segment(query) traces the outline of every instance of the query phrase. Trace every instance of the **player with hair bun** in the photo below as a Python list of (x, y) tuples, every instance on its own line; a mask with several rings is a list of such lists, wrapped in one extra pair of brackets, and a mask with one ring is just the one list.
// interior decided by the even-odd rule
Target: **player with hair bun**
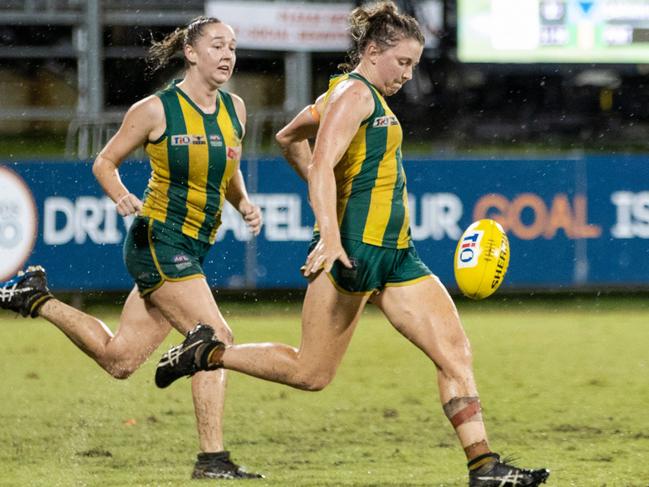
[[(199, 324), (183, 343), (164, 354), (156, 372), (156, 384), (164, 388), (177, 379), (204, 369), (225, 368), (308, 391), (320, 391), (332, 381), (367, 301), (373, 301), (400, 333), (426, 354), (435, 367), (443, 409), (457, 435), (468, 461), (470, 487), (536, 486), (546, 481), (549, 470), (525, 470), (505, 463), (489, 446), (473, 371), (471, 349), (454, 304), (447, 291), (418, 256), (411, 239), (406, 182), (401, 153), (402, 127), (385, 100), (410, 80), (423, 52), (424, 38), (415, 19), (400, 13), (390, 0), (352, 10), (349, 20), (354, 44), (342, 74), (331, 79), (328, 91), (295, 117), (276, 137), (288, 160), (307, 181), (317, 225), (303, 272), (309, 280), (302, 312), (302, 339), (299, 348), (277, 343), (230, 345), (217, 340), (208, 324)], [(316, 135), (313, 153), (307, 140)]]

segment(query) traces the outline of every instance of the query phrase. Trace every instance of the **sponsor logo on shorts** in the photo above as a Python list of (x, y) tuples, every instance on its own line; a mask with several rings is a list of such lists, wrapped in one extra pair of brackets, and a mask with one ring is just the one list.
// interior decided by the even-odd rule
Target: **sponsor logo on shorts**
[(199, 145), (203, 145), (207, 144), (206, 137), (202, 135), (181, 134), (177, 135), (173, 135), (171, 141), (171, 146), (180, 146)]
[(177, 270), (181, 271), (188, 268), (192, 266), (192, 263), (190, 259), (187, 255), (183, 254), (178, 254), (173, 257), (173, 261)]
[(466, 268), (475, 267), (478, 263), (478, 258), (480, 254), (480, 244), (484, 231), (476, 231), (467, 235), (462, 240), (457, 257), (457, 268)]
[(393, 115), (388, 115), (384, 116), (375, 118), (372, 127), (376, 128), (379, 127), (387, 127), (393, 125), (398, 125), (399, 123), (397, 118)]
[(178, 254), (173, 257), (173, 262), (176, 263), (188, 262), (190, 260), (188, 256), (184, 254)]

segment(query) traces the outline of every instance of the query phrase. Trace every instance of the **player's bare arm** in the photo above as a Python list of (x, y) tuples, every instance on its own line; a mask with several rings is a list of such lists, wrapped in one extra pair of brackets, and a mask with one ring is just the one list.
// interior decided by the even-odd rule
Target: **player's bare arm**
[(315, 103), (304, 108), (283, 128), (276, 135), (276, 140), (282, 151), (285, 158), (301, 178), (306, 181), (308, 176), (308, 167), (311, 163), (312, 153), (309, 143), (309, 139), (314, 139), (317, 133), (324, 105), (325, 94), (317, 98)]
[[(242, 216), (249, 228), (252, 234), (256, 236), (260, 233), (262, 222), (262, 216), (259, 207), (250, 201), (242, 174), (239, 165), (240, 160), (238, 160), (236, 169), (228, 184), (226, 195), (226, 199)], [(247, 118), (245, 105), (242, 99), (236, 95), (231, 94), (235, 108), (238, 117), (243, 131), (242, 138), (245, 133), (245, 125)], [(238, 153), (240, 158), (241, 152)]]
[(248, 226), (252, 234), (256, 236), (260, 233), (262, 222), (262, 217), (260, 208), (251, 201), (249, 197), (241, 171), (238, 167), (229, 182), (226, 194), (226, 200), (236, 208)]
[(159, 98), (155, 96), (151, 96), (133, 105), (125, 115), (119, 130), (111, 139), (97, 157), (93, 165), (93, 173), (105, 192), (115, 203), (119, 214), (123, 216), (137, 213), (142, 208), (142, 202), (126, 188), (119, 175), (118, 169), (124, 159), (138, 147), (161, 136), (165, 129), (164, 109)]
[(320, 233), (320, 240), (307, 259), (304, 270), (305, 277), (315, 273), (323, 268), (326, 272), (330, 271), (335, 261), (340, 260), (347, 268), (352, 266), (341, 244), (336, 207), (336, 185), (334, 169), (344, 154), (361, 124), (374, 111), (374, 102), (370, 91), (362, 82), (355, 80), (343, 81), (332, 93), (326, 104), (314, 149), (312, 163), (309, 167), (308, 180), (310, 198)]

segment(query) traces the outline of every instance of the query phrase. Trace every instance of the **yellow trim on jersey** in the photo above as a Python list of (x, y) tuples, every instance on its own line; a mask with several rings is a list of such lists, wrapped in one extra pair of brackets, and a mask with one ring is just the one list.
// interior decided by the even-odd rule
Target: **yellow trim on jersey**
[(145, 150), (149, 157), (152, 174), (148, 186), (149, 195), (146, 199), (141, 214), (161, 221), (165, 221), (167, 214), (169, 200), (167, 196), (170, 184), (170, 175), (168, 151), (167, 135), (155, 143), (147, 143)]

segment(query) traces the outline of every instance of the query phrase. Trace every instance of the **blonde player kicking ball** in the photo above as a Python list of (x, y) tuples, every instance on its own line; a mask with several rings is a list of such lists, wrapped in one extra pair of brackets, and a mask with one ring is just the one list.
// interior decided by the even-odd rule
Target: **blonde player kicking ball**
[[(200, 323), (182, 344), (165, 353), (156, 370), (156, 385), (167, 388), (176, 379), (204, 370), (225, 368), (305, 390), (318, 391), (330, 384), (346, 350), (363, 309), (370, 298), (381, 309), (393, 326), (427, 355), (436, 368), (441, 402), (468, 460), (470, 487), (538, 486), (550, 476), (547, 469), (527, 470), (506, 463), (489, 447), (473, 372), (471, 350), (455, 307), (444, 287), (417, 255), (410, 236), (405, 175), (401, 155), (402, 128), (384, 98), (397, 92), (411, 77), (423, 51), (424, 38), (415, 19), (399, 13), (390, 1), (355, 9), (350, 16), (351, 31), (355, 44), (345, 74), (332, 78), (328, 92), (310, 109), (305, 109), (277, 135), (290, 163), (307, 178), (317, 226), (303, 273), (309, 280), (302, 313), (302, 339), (299, 349), (276, 343), (229, 345), (217, 340), (211, 327)], [(317, 132), (313, 156), (306, 140)]]
[[(206, 255), (214, 241), (222, 209), (226, 200), (238, 210), (254, 235), (260, 233), (261, 211), (249, 200), (239, 164), (246, 114), (245, 105), (240, 98), (220, 89), (232, 76), (236, 58), (236, 38), (231, 27), (214, 18), (200, 17), (151, 46), (151, 59), (160, 67), (176, 54), (184, 56), (186, 69), (184, 77), (160, 92), (134, 104), (125, 115), (121, 128), (98, 155), (93, 167), (95, 176), (122, 216), (136, 215), (124, 244), (125, 264), (136, 284), (125, 303), (115, 335), (98, 319), (71, 307), (53, 297), (47, 288), (45, 270), (34, 266), (11, 280), (0, 284), (0, 306), (31, 317), (40, 316), (58, 327), (84, 352), (115, 378), (125, 379), (142, 364), (174, 328), (186, 335), (199, 320), (211, 323), (219, 340), (230, 345), (232, 336), (206, 281), (202, 266)], [(222, 423), (226, 377), (223, 371), (195, 374), (192, 383), (192, 394), (197, 422), (200, 449), (191, 478), (261, 478), (258, 474), (246, 472), (233, 462), (223, 446)], [(153, 173), (142, 201), (131, 193), (120, 180), (118, 166), (136, 148), (143, 145), (150, 158)]]

